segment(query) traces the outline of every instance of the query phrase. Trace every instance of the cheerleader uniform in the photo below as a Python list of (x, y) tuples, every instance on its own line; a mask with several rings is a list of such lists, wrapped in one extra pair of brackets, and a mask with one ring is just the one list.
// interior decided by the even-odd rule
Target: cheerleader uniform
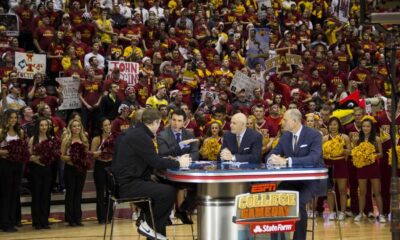
[[(66, 189), (65, 198), (65, 221), (69, 223), (70, 226), (82, 226), (82, 212), (81, 205), (82, 193), (86, 177), (86, 170), (79, 170), (69, 161), (65, 163), (64, 173), (65, 191)], [(69, 156), (70, 149), (66, 150)]]
[[(327, 165), (329, 169), (332, 169), (331, 177), (335, 179), (344, 179), (342, 178), (348, 179), (349, 176), (348, 171), (348, 164), (344, 157), (339, 159), (334, 160), (330, 160), (326, 159), (325, 161), (326, 167)], [(332, 140), (332, 136), (331, 138), (330, 134), (328, 140)]]
[[(101, 153), (103, 154), (99, 157), (103, 157), (103, 159), (95, 161), (93, 174), (96, 190), (96, 211), (98, 222), (101, 224), (106, 221), (108, 197), (107, 193), (106, 184), (106, 173), (105, 169), (111, 166), (112, 153)], [(99, 146), (97, 150), (101, 150), (100, 149), (106, 140), (107, 139), (102, 139), (102, 135), (100, 135), (100, 140), (101, 144)], [(110, 204), (109, 212), (110, 212), (108, 221), (110, 221), (112, 214), (112, 207)]]
[[(29, 166), (31, 177), (31, 189), (32, 201), (31, 206), (32, 226), (37, 229), (45, 229), (49, 228), (49, 223), (48, 221), (50, 205), (51, 182), (52, 176), (52, 170), (50, 165), (45, 165), (43, 166), (31, 161), (29, 164)], [(33, 149), (36, 148), (34, 144)]]
[[(378, 159), (376, 159), (374, 163), (367, 166), (362, 167), (357, 169), (357, 178), (360, 179), (379, 179), (380, 177), (380, 171), (378, 163)], [(375, 148), (376, 150), (376, 147)]]
[[(20, 197), (19, 191), (21, 182), (22, 172), (22, 163), (12, 162), (4, 158), (0, 158), (0, 227), (3, 231), (10, 232), (14, 232), (18, 230), (14, 228), (18, 220), (17, 217), (19, 203), (20, 201), (19, 197)], [(13, 140), (19, 140), (19, 135), (11, 136), (7, 134), (7, 135), (4, 141), (0, 143), (0, 147), (3, 148), (8, 145), (6, 144)]]

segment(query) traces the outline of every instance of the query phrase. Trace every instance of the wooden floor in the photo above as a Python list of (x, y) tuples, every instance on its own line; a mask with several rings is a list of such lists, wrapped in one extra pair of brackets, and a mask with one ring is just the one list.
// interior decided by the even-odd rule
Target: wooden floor
[[(48, 240), (52, 239), (57, 240), (67, 240), (72, 239), (85, 240), (102, 239), (103, 235), (104, 226), (98, 224), (96, 220), (84, 221), (85, 227), (68, 227), (63, 223), (58, 223), (51, 225), (52, 229), (48, 230), (33, 230), (30, 225), (23, 226), (17, 233), (6, 233), (0, 232), (0, 240)], [(380, 240), (391, 239), (391, 235), (389, 227), (389, 223), (383, 224), (378, 223), (370, 219), (360, 223), (355, 223), (349, 218), (341, 223), (343, 236), (344, 240)], [(130, 219), (118, 219), (115, 224), (113, 239), (117, 240), (138, 239), (144, 240), (146, 238), (139, 236), (133, 223)], [(316, 231), (315, 239), (319, 240), (332, 239), (339, 239), (339, 232), (337, 222), (326, 220), (322, 218), (318, 218), (316, 224)], [(167, 236), (171, 239), (178, 239), (182, 240), (191, 239), (190, 225), (184, 225), (175, 227), (171, 226), (167, 228)], [(311, 235), (309, 232), (308, 239), (311, 239)], [(196, 227), (194, 229), (196, 235)], [(311, 221), (308, 222), (310, 226)], [(258, 237), (257, 239), (262, 239)]]

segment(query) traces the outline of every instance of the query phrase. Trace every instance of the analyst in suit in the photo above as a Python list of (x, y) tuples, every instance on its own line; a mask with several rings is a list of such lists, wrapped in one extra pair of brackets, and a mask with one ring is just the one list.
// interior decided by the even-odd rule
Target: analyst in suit
[[(266, 158), (267, 164), (287, 167), (296, 167), (319, 168), (324, 167), (322, 156), (322, 135), (317, 131), (301, 124), (302, 116), (299, 110), (295, 109), (286, 111), (282, 120), (282, 125), (284, 132), (280, 138), (277, 145), (269, 154)], [(294, 235), (294, 239), (299, 240), (306, 240), (307, 224), (307, 215), (305, 206), (313, 197), (319, 195), (319, 193), (326, 191), (326, 180), (312, 180), (310, 181), (294, 181), (282, 182), (277, 189), (284, 190), (294, 190), (299, 192), (300, 204), (299, 208), (300, 212), (300, 221), (296, 223), (296, 229)]]
[[(170, 122), (171, 126), (160, 132), (157, 138), (158, 145), (159, 149), (159, 155), (163, 157), (170, 157), (175, 158), (181, 156), (185, 154), (189, 154), (192, 160), (196, 162), (199, 158), (199, 144), (198, 139), (196, 139), (193, 133), (183, 128), (187, 117), (184, 111), (180, 109), (176, 109), (172, 114)], [(191, 224), (193, 223), (188, 216), (187, 212), (192, 211), (195, 207), (196, 186), (193, 184), (186, 184), (183, 186), (182, 184), (176, 185), (176, 183), (169, 183), (181, 188), (187, 188), (187, 196), (183, 202), (176, 210), (175, 216), (182, 220), (183, 223), (187, 224)]]
[(231, 129), (231, 132), (224, 133), (223, 138), (222, 149), (218, 160), (235, 161), (240, 162), (259, 163), (261, 162), (262, 150), (262, 135), (259, 133), (247, 127), (247, 118), (243, 113), (240, 113), (233, 115), (230, 125)]
[[(150, 197), (153, 201), (153, 209), (155, 221), (155, 229), (157, 233), (157, 239), (165, 239), (166, 225), (176, 196), (176, 192), (175, 188), (169, 185), (153, 182), (150, 177), (154, 169), (158, 169), (175, 168), (189, 165), (189, 157), (182, 157), (177, 161), (159, 157), (153, 141), (161, 120), (161, 115), (156, 109), (147, 109), (143, 112), (142, 119), (142, 123), (138, 123), (136, 128), (129, 128), (127, 132), (122, 136), (118, 137), (112, 163), (112, 169), (117, 181), (119, 185), (119, 193), (121, 197)], [(139, 233), (148, 237), (152, 237), (155, 233), (151, 226), (150, 214), (145, 213), (145, 219), (139, 227)]]

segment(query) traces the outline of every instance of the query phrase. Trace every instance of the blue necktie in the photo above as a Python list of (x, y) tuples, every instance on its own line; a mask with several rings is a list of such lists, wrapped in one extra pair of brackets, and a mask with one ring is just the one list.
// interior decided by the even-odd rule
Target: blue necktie
[(177, 143), (180, 143), (181, 141), (181, 133), (176, 133), (175, 136)]

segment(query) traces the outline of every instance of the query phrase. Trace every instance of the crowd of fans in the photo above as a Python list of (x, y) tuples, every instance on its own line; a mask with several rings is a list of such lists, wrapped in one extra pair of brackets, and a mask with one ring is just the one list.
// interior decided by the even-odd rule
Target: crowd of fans
[[(66, 220), (72, 226), (81, 225), (80, 199), (87, 171), (75, 171), (69, 152), (71, 145), (78, 142), (104, 163), (99, 169), (106, 167), (112, 157), (100, 146), (109, 135), (117, 135), (130, 127), (140, 108), (156, 108), (162, 115), (161, 131), (169, 126), (170, 113), (181, 108), (185, 113), (184, 128), (192, 131), (201, 142), (200, 153), (202, 159), (216, 160), (218, 152), (212, 150), (209, 146), (221, 144), (222, 132), (230, 130), (229, 117), (240, 111), (248, 116), (248, 126), (263, 134), (263, 154), (268, 153), (280, 137), (280, 120), (286, 109), (298, 108), (303, 114), (305, 124), (321, 131), (328, 142), (338, 134), (347, 141), (343, 155), (335, 159), (327, 159), (326, 166), (335, 166), (347, 173), (341, 176), (337, 171), (332, 175), (340, 197), (341, 211), (336, 214), (341, 221), (348, 215), (355, 214), (357, 222), (372, 211), (371, 196), (367, 187), (367, 179), (371, 179), (372, 189), (380, 212), (379, 221), (383, 222), (389, 211), (390, 168), (387, 152), (390, 148), (389, 127), (391, 119), (389, 114), (391, 89), (385, 62), (387, 36), (373, 27), (359, 25), (360, 5), (359, 0), (351, 1), (347, 22), (342, 22), (336, 17), (337, 6), (329, 0), (271, 0), (272, 6), (260, 9), (255, 0), (213, 1), (159, 0), (116, 1), (106, 0), (53, 0), (12, 0), (3, 2), (0, 12), (17, 14), (19, 21), (19, 37), (6, 37), (5, 26), (0, 26), (0, 71), (3, 119), (0, 136), (2, 148), (11, 140), (24, 139), (28, 143), (32, 156), (28, 165), (7, 162), (8, 150), (1, 150), (0, 179), (9, 179), (0, 183), (0, 227), (5, 231), (17, 231), (14, 227), (20, 223), (19, 186), (23, 175), (33, 179), (31, 193), (46, 196), (53, 189), (62, 191), (66, 186)], [(359, 133), (364, 131), (364, 123), (372, 128), (362, 138), (376, 132), (377, 140), (370, 138), (379, 153), (373, 166), (377, 172), (357, 176), (358, 169), (352, 164), (350, 149), (360, 144)], [(47, 55), (47, 74), (36, 73), (33, 80), (19, 79), (15, 66), (15, 52), (32, 52)], [(268, 59), (279, 55), (279, 48), (290, 48), (291, 53), (301, 55), (302, 64), (293, 67), (291, 72), (280, 74), (273, 70), (265, 72), (265, 65), (252, 58)], [(80, 78), (79, 97), (82, 104), (81, 109), (62, 111), (57, 109), (63, 101), (63, 88), (54, 79), (60, 76)], [(42, 164), (31, 148), (45, 139), (61, 138), (61, 159), (49, 165)], [(141, 65), (136, 84), (128, 85), (117, 68), (108, 74), (108, 60), (137, 62)], [(269, 50), (264, 54), (253, 56), (246, 54), (251, 43), (250, 33), (257, 28), (268, 28)], [(261, 84), (250, 94), (243, 89), (232, 92), (229, 86), (238, 70)], [(32, 204), (33, 224), (35, 228), (48, 228), (48, 221), (38, 216), (48, 216), (49, 210), (36, 202)], [(381, 107), (371, 111), (352, 96), (357, 96), (361, 99), (377, 99)], [(335, 109), (342, 107), (349, 108), (349, 98), (356, 108), (348, 116), (334, 115)], [(393, 41), (400, 45), (400, 25), (392, 25)], [(347, 188), (350, 188), (351, 208), (346, 210)], [(194, 72), (194, 78), (189, 80), (183, 77), (185, 71)], [(398, 81), (400, 74), (400, 64), (397, 60), (396, 65)], [(344, 164), (337, 166), (337, 159), (342, 159)], [(103, 213), (99, 222), (106, 221)], [(336, 219), (333, 210), (330, 219)], [(400, 124), (400, 116), (395, 123)], [(385, 11), (397, 11), (393, 8)]]

